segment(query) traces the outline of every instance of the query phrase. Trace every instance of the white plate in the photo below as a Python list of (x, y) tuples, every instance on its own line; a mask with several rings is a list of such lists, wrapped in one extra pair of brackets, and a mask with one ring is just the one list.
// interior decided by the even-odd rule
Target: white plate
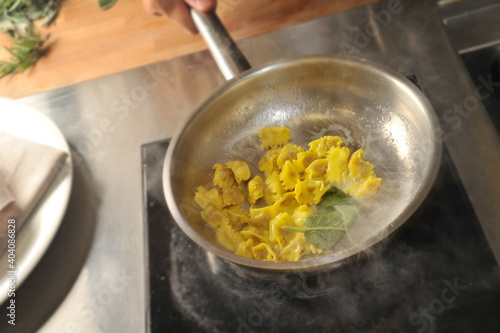
[[(17, 275), (14, 288), (17, 290), (39, 261), (52, 241), (60, 225), (67, 206), (71, 190), (73, 174), (70, 150), (65, 138), (57, 126), (47, 116), (36, 110), (13, 100), (0, 98), (0, 131), (1, 131), (67, 152), (68, 156), (65, 166), (57, 176), (23, 225), (20, 230), (16, 230), (16, 237), (15, 260)], [(0, 257), (0, 305), (7, 299), (9, 284), (7, 273), (8, 269), (7, 252)]]

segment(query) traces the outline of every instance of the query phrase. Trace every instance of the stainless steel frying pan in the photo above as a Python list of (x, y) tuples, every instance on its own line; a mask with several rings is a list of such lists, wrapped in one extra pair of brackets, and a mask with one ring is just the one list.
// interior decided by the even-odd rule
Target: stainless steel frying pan
[[(193, 18), (228, 81), (197, 107), (173, 137), (166, 156), (163, 173), (164, 192), (169, 209), (180, 228), (195, 242), (211, 253), (236, 264), (267, 270), (288, 271), (333, 267), (380, 242), (405, 222), (421, 203), (433, 184), (441, 154), (441, 145), (436, 138), (438, 123), (432, 107), (420, 90), (400, 74), (373, 62), (326, 55), (286, 59), (250, 69), (248, 63), (229, 36), (213, 12), (208, 14), (192, 11)], [(252, 165), (254, 175), (258, 173), (256, 166), (263, 153), (259, 147), (258, 130), (271, 126), (285, 126), (292, 130), (292, 142), (307, 148), (307, 143), (324, 135), (338, 135), (345, 139), (345, 143), (352, 151), (362, 147), (365, 151), (365, 157), (375, 165), (376, 174), (383, 179), (378, 192), (372, 197), (362, 200), (362, 210), (358, 219), (330, 253), (293, 262), (268, 262), (240, 257), (220, 247), (215, 240), (215, 233), (202, 220), (193, 198), (197, 186), (211, 184), (213, 165), (235, 159), (244, 159)]]

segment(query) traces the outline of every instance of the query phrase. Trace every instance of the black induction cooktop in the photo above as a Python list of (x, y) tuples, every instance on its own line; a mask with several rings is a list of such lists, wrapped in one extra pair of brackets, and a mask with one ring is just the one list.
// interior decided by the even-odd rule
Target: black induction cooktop
[(476, 89), (476, 96), (481, 100), (487, 111), (493, 124), (500, 135), (500, 43), (488, 46), (461, 54), (461, 57), (468, 71)]
[(285, 273), (271, 276), (230, 264), (206, 252), (184, 235), (170, 215), (164, 199), (161, 179), (163, 164), (169, 140), (147, 144), (142, 146), (144, 211), (144, 221), (146, 228), (149, 281), (149, 310), (147, 316), (147, 330), (152, 333), (167, 332), (394, 332), (401, 333), (424, 332), (500, 332), (500, 270), (489, 247), (448, 155), (445, 151), (437, 179), (429, 196), (412, 218), (377, 249), (368, 252), (353, 263), (334, 270), (317, 273)]

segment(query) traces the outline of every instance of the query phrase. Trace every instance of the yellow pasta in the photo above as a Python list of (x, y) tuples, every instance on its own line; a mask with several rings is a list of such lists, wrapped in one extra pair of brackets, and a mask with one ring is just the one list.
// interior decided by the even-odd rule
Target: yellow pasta
[(233, 173), (231, 169), (222, 164), (216, 164), (213, 169), (215, 170), (215, 173), (213, 181), (214, 185), (215, 185), (222, 189), (222, 188), (226, 188), (231, 187), (234, 183), (235, 181)]
[(316, 158), (315, 154), (313, 152), (309, 151), (304, 151), (306, 152), (301, 152), (297, 153), (297, 157), (293, 162), (294, 165), (296, 169), (299, 173), (303, 173), (306, 169)]
[(245, 196), (241, 188), (237, 187), (228, 187), (230, 188), (225, 188), (222, 190), (222, 194), (224, 206), (227, 206), (238, 205), (244, 202), (245, 200)]
[(302, 205), (311, 205), (318, 204), (322, 196), (329, 188), (328, 186), (324, 186), (324, 184), (322, 181), (310, 180), (300, 181), (296, 186), (295, 191), (295, 197), (298, 203)]
[(373, 166), (370, 162), (366, 161), (363, 157), (364, 151), (359, 149), (352, 155), (350, 159), (348, 164), (349, 176), (353, 182), (347, 190), (348, 194), (360, 197), (365, 196), (373, 195), (377, 190), (382, 180), (381, 178), (376, 177), (373, 170)]
[(382, 180), (383, 179), (371, 175), (366, 179), (360, 182), (353, 183), (347, 190), (348, 194), (359, 197), (368, 196), (375, 194)]
[(291, 132), (288, 128), (282, 127), (271, 127), (269, 128), (262, 129), (259, 131), (259, 135), (261, 142), (261, 147), (265, 149), (268, 148), (273, 148), (284, 145), (290, 140), (291, 136)]
[(196, 202), (201, 209), (205, 209), (209, 206), (212, 206), (218, 209), (222, 209), (224, 205), (223, 204), (223, 200), (217, 188), (213, 188), (209, 190), (202, 186), (199, 186), (196, 193), (194, 198)]
[(300, 177), (299, 173), (296, 168), (292, 162), (293, 161), (286, 161), (280, 174), (279, 173), (279, 178), (282, 183), (284, 189), (288, 191), (288, 190), (292, 190), (295, 188), (295, 184), (299, 181), (300, 181)]
[(258, 164), (258, 167), (259, 171), (263, 172), (266, 176), (273, 173), (273, 172), (277, 172), (279, 171), (277, 163), (277, 159), (281, 151), (281, 148), (275, 148), (268, 150), (261, 159)]
[(353, 153), (348, 163), (349, 177), (355, 180), (365, 180), (370, 176), (374, 174), (373, 169), (373, 165), (367, 161), (363, 157), (364, 151), (360, 149)]
[(233, 172), (235, 180), (236, 180), (237, 184), (241, 184), (242, 182), (247, 180), (251, 178), (251, 173), (248, 165), (245, 161), (235, 160), (236, 161), (231, 161), (226, 163), (226, 167), (230, 169)]
[(240, 243), (244, 242), (243, 236), (237, 231), (232, 228), (227, 221), (228, 220), (223, 220), (216, 232), (216, 238), (219, 244), (220, 244), (227, 249), (231, 251), (235, 251), (235, 250)]
[(267, 176), (264, 182), (265, 183), (264, 196), (265, 199), (268, 204), (271, 204), (275, 202), (280, 199), (285, 192), (285, 190), (282, 185), (278, 172), (274, 172)]
[(296, 199), (295, 194), (294, 192), (288, 192), (284, 194), (282, 198), (274, 203), (272, 207), (273, 207), (275, 211), (275, 215), (280, 213), (282, 212), (286, 212), (291, 215), (294, 211), (299, 205), (299, 204)]
[(264, 183), (261, 177), (259, 176), (255, 176), (248, 184), (248, 200), (251, 205), (255, 204), (257, 200), (263, 197), (264, 195)]
[(276, 215), (276, 211), (274, 206), (266, 206), (268, 207), (258, 208), (251, 208), (250, 211), (250, 219), (249, 224), (255, 226), (265, 228), (267, 228), (269, 221)]
[(223, 212), (224, 217), (228, 220), (228, 222), (234, 229), (239, 230), (243, 227), (244, 224), (248, 223), (249, 220), (248, 213), (245, 212), (237, 206), (233, 206), (226, 209), (224, 209)]
[(308, 255), (315, 255), (325, 252), (306, 241), (304, 232), (283, 231), (282, 227), (302, 227), (306, 218), (315, 212), (314, 206), (320, 202), (325, 192), (332, 186), (340, 187), (350, 195), (361, 197), (375, 194), (383, 179), (377, 177), (374, 171), (374, 166), (363, 157), (364, 151), (359, 149), (350, 156), (350, 149), (342, 145), (344, 140), (337, 136), (324, 136), (309, 143), (309, 150), (305, 151), (302, 147), (289, 143), (291, 131), (283, 127), (272, 127), (259, 131), (262, 148), (267, 149), (256, 166), (260, 173), (252, 177), (250, 167), (246, 161), (236, 160), (214, 165), (213, 188), (209, 189), (201, 185), (195, 190), (194, 200), (200, 208), (203, 220), (214, 229), (217, 243), (224, 248), (240, 256), (253, 259), (271, 261), (296, 261)]
[(267, 229), (261, 229), (251, 225), (249, 225), (245, 227), (240, 232), (244, 239), (251, 239), (256, 243), (264, 243), (268, 242), (269, 238), (268, 231)]
[(307, 180), (319, 180), (324, 181), (326, 177), (324, 177), (328, 170), (329, 165), (329, 161), (325, 159), (319, 159), (315, 160), (305, 169), (304, 174), (304, 179)]
[(247, 240), (243, 242), (238, 244), (235, 250), (235, 254), (245, 257), (253, 259), (253, 255), (252, 250), (254, 246), (254, 242), (253, 239), (247, 239)]
[(224, 213), (220, 210), (212, 206), (207, 206), (201, 213), (202, 217), (210, 226), (214, 228), (218, 228), (226, 217)]
[(287, 212), (282, 212), (272, 219), (269, 223), (269, 242), (276, 248), (283, 249), (286, 243), (286, 235), (288, 232), (281, 229), (282, 226), (289, 225), (294, 225), (293, 218), (286, 213)]
[(317, 158), (322, 158), (326, 157), (331, 148), (336, 147), (340, 147), (343, 142), (343, 141), (340, 137), (336, 136), (325, 136), (320, 138), (309, 143), (310, 151), (314, 153)]
[(255, 259), (261, 260), (272, 261), (277, 261), (277, 256), (273, 249), (269, 244), (265, 243), (260, 243), (252, 248), (252, 253)]
[(327, 182), (332, 184), (339, 185), (344, 184), (347, 171), (348, 160), (350, 152), (348, 148), (344, 147), (334, 147), (327, 153), (328, 169), (326, 175)]
[(295, 209), (292, 216), (294, 220), (295, 226), (300, 227), (302, 227), (306, 217), (312, 215), (312, 213), (310, 209), (307, 205), (301, 205)]
[(281, 150), (279, 155), (277, 158), (276, 162), (279, 169), (282, 169), (286, 161), (292, 161), (296, 159), (297, 159), (297, 154), (304, 151), (301, 147), (291, 144), (286, 144)]

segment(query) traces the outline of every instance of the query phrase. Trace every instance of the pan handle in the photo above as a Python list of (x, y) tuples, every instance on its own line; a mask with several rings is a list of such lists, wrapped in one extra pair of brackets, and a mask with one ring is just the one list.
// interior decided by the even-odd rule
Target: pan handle
[(205, 40), (219, 68), (226, 79), (229, 80), (241, 73), (251, 68), (251, 66), (234, 41), (229, 34), (216, 14), (214, 10), (203, 12), (190, 8), (191, 16), (196, 26)]

